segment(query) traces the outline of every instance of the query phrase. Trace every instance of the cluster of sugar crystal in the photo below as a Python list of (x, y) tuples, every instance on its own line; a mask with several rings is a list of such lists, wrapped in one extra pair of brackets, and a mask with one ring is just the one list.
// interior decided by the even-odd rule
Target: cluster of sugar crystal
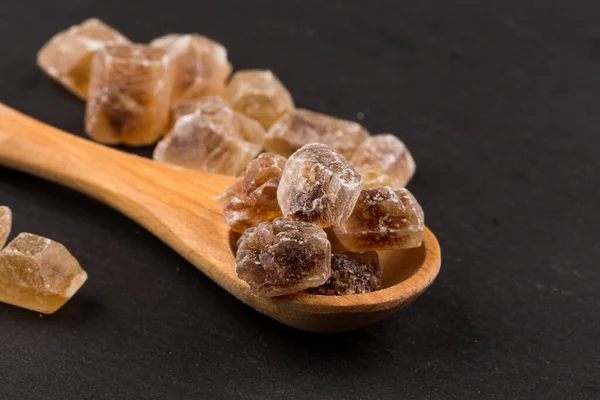
[[(362, 178), (343, 156), (324, 144), (313, 143), (303, 146), (284, 163), (284, 158), (271, 153), (265, 153), (251, 163), (238, 182), (221, 196), (226, 221), (237, 232), (247, 229), (238, 241), (237, 266), (238, 277), (246, 281), (255, 295), (273, 296), (294, 293), (307, 288), (308, 293), (320, 295), (346, 295), (372, 292), (380, 288), (382, 272), (376, 251), (420, 246), (423, 236), (423, 211), (407, 189), (394, 190), (387, 186), (361, 190)], [(265, 257), (273, 245), (275, 233), (287, 230), (311, 232), (333, 251), (331, 258), (324, 261), (322, 249), (312, 256), (317, 246), (307, 244), (306, 239), (295, 236), (293, 240), (282, 234), (281, 239), (290, 240), (289, 249), (279, 244), (277, 249), (285, 248), (288, 253), (284, 258), (282, 251), (278, 262), (273, 262), (273, 256)], [(325, 264), (329, 273), (321, 284), (306, 285), (304, 271), (315, 263), (316, 256), (321, 266), (319, 279), (324, 278)], [(265, 182), (269, 183), (267, 192), (255, 193)], [(271, 213), (259, 212), (262, 204), (267, 204)], [(281, 213), (285, 216), (269, 222)], [(276, 188), (277, 200), (273, 197)]]
[[(87, 279), (87, 274), (81, 268), (77, 261), (64, 246), (45, 238), (27, 233), (21, 233), (0, 252), (0, 301), (9, 304), (47, 314), (53, 313), (62, 307), (79, 289)], [(7, 207), (0, 207), (0, 249), (2, 248), (11, 229), (12, 213)]]
[[(413, 196), (404, 188), (415, 173), (415, 163), (405, 144), (391, 134), (371, 135), (358, 123), (295, 107), (293, 97), (274, 73), (268, 70), (247, 70), (235, 72), (227, 83), (232, 70), (225, 47), (199, 34), (169, 34), (155, 39), (147, 45), (133, 44), (122, 35), (94, 18), (56, 35), (38, 53), (38, 65), (79, 97), (87, 99), (85, 131), (94, 139), (107, 144), (148, 145), (159, 141), (154, 150), (154, 160), (196, 170), (239, 177), (238, 181), (219, 197), (225, 220), (234, 232), (241, 233), (237, 264), (238, 276), (248, 282), (256, 295), (275, 296), (310, 289), (313, 294), (336, 295), (363, 293), (379, 289), (381, 283), (381, 268), (375, 251), (420, 246), (423, 236), (423, 212)], [(5, 235), (0, 224), (0, 244)], [(331, 257), (331, 242), (335, 250)]]

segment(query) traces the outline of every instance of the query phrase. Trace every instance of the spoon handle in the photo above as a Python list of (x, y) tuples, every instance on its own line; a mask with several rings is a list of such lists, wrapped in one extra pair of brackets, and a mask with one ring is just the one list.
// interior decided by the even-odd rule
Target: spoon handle
[(137, 168), (143, 170), (147, 160), (115, 150), (69, 134), (35, 120), (0, 103), (0, 165), (41, 177), (69, 187), (104, 201), (114, 196), (119, 196), (131, 190), (126, 180), (132, 169)]

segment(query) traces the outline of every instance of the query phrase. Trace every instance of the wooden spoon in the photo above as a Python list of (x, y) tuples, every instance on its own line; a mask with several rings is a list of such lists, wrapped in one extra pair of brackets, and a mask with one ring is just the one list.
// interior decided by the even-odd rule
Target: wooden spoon
[(250, 293), (248, 285), (235, 276), (235, 261), (230, 246), (230, 231), (224, 220), (216, 197), (234, 182), (236, 178), (178, 168), (121, 152), (66, 133), (42, 123), (0, 104), (0, 165), (26, 172), (72, 188), (99, 200), (122, 212), (149, 230), (231, 294), (257, 310), (283, 323), (303, 330), (329, 332), (355, 329), (378, 321), (411, 302), (428, 288), (438, 274), (441, 261), (439, 245), (433, 233), (426, 228), (423, 246), (411, 250), (383, 252), (381, 258), (384, 270), (383, 289), (373, 293), (345, 296), (322, 296), (298, 294), (275, 298), (255, 297)]

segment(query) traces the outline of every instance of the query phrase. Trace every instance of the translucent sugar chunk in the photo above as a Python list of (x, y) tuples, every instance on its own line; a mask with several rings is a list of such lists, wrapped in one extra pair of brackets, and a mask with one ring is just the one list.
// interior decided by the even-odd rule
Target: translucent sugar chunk
[(87, 279), (87, 274), (81, 268), (77, 261), (64, 246), (48, 239), (27, 233), (22, 233), (9, 244), (0, 254), (0, 301), (20, 307), (47, 314), (53, 313), (62, 307), (79, 289)]
[(221, 95), (224, 90), (226, 81), (232, 70), (232, 66), (228, 61), (226, 49), (220, 44), (203, 36), (195, 34), (170, 34), (154, 39), (150, 44), (151, 46), (164, 49), (173, 60), (175, 73), (173, 100), (175, 102), (208, 96)]
[(331, 273), (331, 254), (330, 245), (324, 230), (309, 223), (278, 218), (270, 222), (265, 222), (247, 230), (238, 241), (238, 249), (236, 257), (236, 268), (237, 276), (248, 283), (253, 294), (259, 296), (267, 296), (271, 297), (299, 292), (308, 288), (319, 286), (327, 280)]
[(245, 171), (240, 174), (239, 180), (218, 198), (223, 208), (223, 213), (226, 221), (233, 231), (241, 232), (262, 222), (266, 222), (282, 215), (277, 199), (277, 189), (286, 161), (284, 157), (271, 153), (263, 153), (249, 163)]
[(371, 251), (363, 253), (355, 253), (333, 254), (331, 260), (331, 277), (322, 285), (316, 288), (308, 289), (307, 293), (319, 295), (349, 295), (373, 292), (381, 288), (382, 271), (377, 253)]
[(9, 208), (4, 206), (0, 206), (0, 249), (2, 249), (10, 233), (12, 225), (12, 213)]
[(279, 203), (285, 216), (294, 219), (310, 222), (321, 227), (340, 226), (351, 214), (360, 192), (363, 181), (360, 175), (344, 157), (327, 146), (322, 144), (310, 144), (304, 146), (290, 157), (287, 162), (281, 179), (277, 194)]
[(164, 139), (159, 142), (154, 151), (153, 158), (158, 161), (173, 164), (192, 169), (234, 176), (238, 175), (261, 150), (264, 137), (264, 130), (260, 124), (231, 109), (227, 103), (220, 97), (206, 97), (184, 105), (188, 112), (182, 114), (176, 121), (172, 129)]
[(236, 110), (261, 123), (265, 128), (269, 127), (284, 114), (294, 108), (294, 104), (290, 94), (280, 81), (271, 71), (265, 70), (246, 70), (236, 72), (227, 86), (225, 93), (225, 98), (232, 106)]
[(90, 77), (90, 71), (94, 54), (100, 49), (108, 45), (130, 43), (127, 38), (98, 19), (93, 18), (86, 20), (79, 25), (75, 25), (64, 31), (58, 33), (47, 42), (37, 54), (37, 63), (43, 71), (81, 99), (85, 100), (88, 96), (88, 88)]
[(96, 54), (93, 64), (89, 92), (89, 99), (86, 110), (86, 132), (97, 141), (108, 144), (123, 144), (137, 146), (153, 144), (164, 135), (168, 128), (173, 80), (173, 72), (170, 61), (164, 50), (142, 45), (118, 45), (107, 47)]
[(366, 167), (358, 167), (356, 168), (363, 178), (364, 181), (363, 186), (363, 190), (366, 189), (382, 187), (399, 188), (397, 180), (393, 177), (386, 171), (382, 168), (378, 166), (368, 166)]
[(382, 169), (389, 177), (381, 179), (389, 179), (393, 182), (390, 186), (394, 189), (405, 187), (415, 173), (416, 165), (411, 154), (402, 141), (390, 134), (381, 134), (370, 137), (359, 146), (354, 154), (349, 160), (357, 169), (361, 170), (376, 167)]
[(369, 137), (369, 133), (359, 124), (354, 122), (340, 119), (304, 109), (296, 109), (287, 113), (270, 128), (265, 139), (265, 148), (269, 151), (288, 157), (304, 145), (311, 143), (321, 143), (329, 146), (347, 158), (351, 157), (359, 145)]
[(424, 215), (422, 209), (412, 194), (406, 189), (392, 190), (389, 186), (363, 190), (350, 217), (341, 226), (334, 228), (336, 236), (344, 246), (351, 251), (358, 252), (404, 248), (420, 247), (423, 239)]

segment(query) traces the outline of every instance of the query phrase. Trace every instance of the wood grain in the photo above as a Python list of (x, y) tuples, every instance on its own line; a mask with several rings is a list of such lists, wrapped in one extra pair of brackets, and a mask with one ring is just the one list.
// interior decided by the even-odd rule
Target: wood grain
[(150, 231), (222, 287), (242, 301), (259, 311), (281, 322), (303, 330), (329, 332), (355, 329), (378, 321), (411, 302), (429, 287), (437, 275), (441, 264), (440, 248), (434, 234), (426, 228), (423, 246), (416, 249), (381, 253), (381, 258), (384, 269), (383, 289), (373, 293), (348, 296), (320, 296), (299, 294), (275, 298), (254, 297), (249, 291), (247, 284), (236, 277), (233, 257), (229, 244), (229, 231), (215, 197), (236, 180), (231, 177), (193, 171), (163, 164), (115, 150), (69, 134), (35, 120), (0, 104), (0, 165), (26, 172), (66, 186), (95, 198), (125, 214)]

